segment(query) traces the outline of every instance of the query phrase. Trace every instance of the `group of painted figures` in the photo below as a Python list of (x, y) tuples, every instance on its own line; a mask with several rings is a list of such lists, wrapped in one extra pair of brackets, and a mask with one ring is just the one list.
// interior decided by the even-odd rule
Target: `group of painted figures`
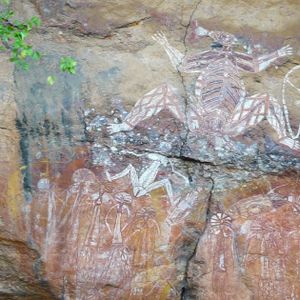
[[(176, 288), (176, 266), (174, 260), (187, 226), (193, 226), (196, 231), (204, 228), (206, 220), (201, 220), (207, 207), (208, 192), (203, 181), (197, 189), (185, 184), (183, 178), (175, 174), (176, 178), (170, 178), (170, 186), (176, 180), (182, 182), (180, 190), (175, 188), (170, 194), (164, 186), (139, 196), (135, 191), (130, 176), (124, 175), (114, 179), (104, 171), (100, 180), (90, 169), (80, 168), (73, 173), (71, 186), (65, 191), (60, 193), (58, 188), (45, 179), (41, 179), (38, 184), (38, 206), (46, 205), (47, 215), (47, 227), (42, 238), (38, 236), (43, 225), (39, 223), (37, 216), (44, 208), (35, 209), (33, 221), (33, 238), (40, 241), (43, 255), (51, 262), (48, 271), (49, 276), (57, 276), (57, 269), (52, 266), (52, 261), (58, 261), (66, 283), (64, 294), (66, 298), (71, 291), (76, 291), (76, 299), (97, 299), (113, 297), (120, 299), (160, 299), (164, 293), (166, 299), (176, 299), (180, 293)], [(266, 193), (259, 193), (233, 202), (211, 216), (205, 231), (200, 240), (201, 247), (197, 250), (195, 259), (205, 261), (204, 269), (197, 271), (200, 283), (203, 278), (212, 284), (207, 290), (210, 294), (205, 295), (206, 299), (235, 299), (232, 292), (238, 290), (244, 275), (249, 285), (255, 285), (255, 299), (297, 299), (300, 289), (295, 283), (300, 280), (300, 261), (298, 256), (300, 249), (300, 206), (299, 185), (290, 188), (281, 193), (282, 186), (277, 186)], [(114, 287), (113, 291), (105, 292), (107, 286)], [(194, 276), (193, 280), (197, 281), (198, 277)], [(202, 227), (197, 225), (202, 222)]]
[[(175, 228), (180, 229), (193, 209), (197, 210), (199, 191), (192, 190), (187, 185), (185, 176), (175, 171), (177, 182), (181, 181), (181, 187), (184, 191), (179, 194), (174, 192), (169, 179), (166, 186), (159, 184), (156, 188), (157, 194), (149, 195), (154, 189), (152, 183), (145, 185), (142, 179), (144, 174), (135, 180), (135, 170), (132, 166), (112, 177), (106, 170), (101, 176), (101, 182), (92, 170), (84, 168), (76, 170), (72, 176), (71, 185), (67, 190), (59, 192), (59, 188), (47, 179), (41, 179), (38, 183), (38, 198), (42, 207), (47, 202), (47, 207), (35, 209), (33, 228), (33, 236), (35, 240), (40, 240), (42, 251), (46, 259), (60, 260), (63, 274), (69, 282), (75, 283), (76, 299), (96, 299), (102, 295), (101, 290), (106, 286), (114, 286), (117, 294), (127, 289), (127, 296), (138, 299), (148, 293), (150, 297), (161, 289), (166, 289), (165, 285), (151, 286), (145, 287), (147, 281), (151, 280), (151, 270), (156, 267), (160, 273), (161, 265), (172, 265), (170, 260), (177, 242), (178, 233), (171, 236), (171, 232)], [(43, 226), (39, 222), (37, 210), (41, 212), (46, 208), (47, 222), (46, 232), (41, 239), (39, 232)], [(63, 255), (54, 258), (61, 246)], [(176, 293), (172, 286), (168, 286), (170, 293)], [(125, 297), (114, 293), (111, 297)], [(156, 168), (155, 176), (159, 174)], [(51, 265), (48, 271), (51, 275)], [(161, 278), (167, 279), (167, 274)], [(169, 254), (165, 255), (166, 250)]]
[[(129, 163), (116, 172), (105, 167), (100, 178), (91, 169), (81, 168), (73, 173), (70, 186), (63, 193), (47, 178), (40, 179), (37, 185), (37, 199), (45, 199), (43, 208), (47, 217), (46, 234), (41, 233), (43, 220), (39, 220), (42, 213), (35, 213), (32, 229), (34, 239), (39, 240), (44, 255), (51, 261), (58, 261), (64, 278), (64, 299), (68, 299), (70, 291), (76, 289), (76, 299), (107, 299), (106, 287), (114, 287), (114, 294), (108, 294), (115, 299), (175, 299), (180, 291), (176, 290), (172, 276), (176, 273), (172, 255), (187, 222), (191, 222), (192, 214), (206, 208), (209, 193), (201, 186), (192, 186), (188, 177), (175, 169), (171, 160), (157, 153), (139, 154), (127, 151), (128, 154), (138, 159), (141, 164)], [(170, 45), (162, 32), (152, 37), (163, 46), (177, 72), (197, 73), (194, 95), (190, 95), (187, 103), (177, 95), (172, 85), (164, 84), (148, 93), (138, 101), (131, 111), (120, 124), (111, 124), (109, 128), (110, 134), (133, 130), (135, 126), (164, 110), (168, 111), (191, 132), (202, 135), (235, 136), (266, 119), (278, 136), (278, 143), (296, 151), (300, 150), (299, 131), (295, 134), (290, 123), (285, 96), (281, 103), (269, 94), (248, 95), (239, 72), (261, 72), (279, 59), (293, 54), (291, 47), (286, 46), (270, 54), (254, 57), (248, 53), (235, 51), (235, 46), (240, 46), (237, 38), (229, 33), (210, 31), (198, 26), (194, 32), (199, 36), (208, 36), (214, 40), (214, 48), (187, 57)], [(232, 299), (230, 286), (235, 284), (230, 271), (246, 273), (249, 269), (258, 270), (259, 274), (254, 278), (252, 284), (257, 284), (257, 299), (298, 299), (292, 296), (300, 293), (285, 276), (288, 270), (292, 270), (300, 281), (300, 261), (298, 257), (292, 265), (286, 256), (289, 251), (300, 252), (299, 217), (299, 197), (292, 195), (285, 197), (278, 195), (282, 204), (274, 208), (275, 202), (269, 196), (259, 195), (239, 201), (228, 208), (213, 215), (202, 238), (206, 245), (198, 255), (209, 260), (207, 274), (212, 277), (212, 294), (205, 299)], [(297, 89), (289, 77), (297, 66), (286, 75), (284, 82)], [(57, 273), (55, 266), (48, 265), (48, 273)], [(282, 222), (285, 216), (293, 218), (294, 222)], [(285, 291), (288, 285), (290, 295)]]
[(300, 292), (298, 284), (300, 277), (300, 262), (299, 258), (300, 244), (299, 228), (300, 224), (300, 198), (298, 190), (299, 186), (290, 194), (285, 195), (278, 193), (272, 189), (267, 194), (259, 194), (242, 199), (231, 205), (225, 210), (212, 216), (210, 222), (208, 230), (203, 237), (203, 242), (206, 246), (198, 251), (197, 255), (202, 258), (209, 259), (213, 253), (211, 264), (211, 273), (212, 293), (206, 299), (236, 299), (235, 293), (239, 290), (241, 284), (253, 286), (252, 292), (255, 299), (298, 299)]

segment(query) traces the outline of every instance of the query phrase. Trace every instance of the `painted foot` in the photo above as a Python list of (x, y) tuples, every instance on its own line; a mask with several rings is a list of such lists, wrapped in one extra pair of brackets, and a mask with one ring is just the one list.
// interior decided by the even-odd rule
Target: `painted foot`
[(300, 151), (300, 143), (297, 141), (289, 137), (285, 137), (285, 138), (280, 139), (279, 143), (289, 147), (290, 148), (295, 151)]
[(124, 131), (128, 131), (132, 130), (132, 127), (125, 123), (121, 123), (119, 124), (112, 124), (108, 126), (108, 130), (109, 134), (113, 134)]

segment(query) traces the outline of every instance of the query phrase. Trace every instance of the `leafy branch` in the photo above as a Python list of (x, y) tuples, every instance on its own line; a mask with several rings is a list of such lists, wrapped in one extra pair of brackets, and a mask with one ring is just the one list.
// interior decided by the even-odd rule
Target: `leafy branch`
[[(35, 16), (28, 20), (22, 22), (14, 18), (14, 12), (7, 8), (0, 12), (0, 52), (4, 52), (9, 53), (10, 57), (10, 61), (16, 65), (16, 67), (20, 68), (24, 70), (29, 70), (29, 60), (41, 60), (42, 54), (37, 50), (35, 50), (31, 44), (27, 43), (26, 39), (30, 34), (32, 30), (38, 28), (41, 24), (41, 20)], [(60, 71), (71, 74), (76, 74), (77, 62), (71, 57), (62, 57), (60, 60)], [(46, 79), (50, 85), (54, 84), (56, 80), (54, 76), (50, 76)], [(0, 0), (1, 4), (10, 5), (10, 0)]]

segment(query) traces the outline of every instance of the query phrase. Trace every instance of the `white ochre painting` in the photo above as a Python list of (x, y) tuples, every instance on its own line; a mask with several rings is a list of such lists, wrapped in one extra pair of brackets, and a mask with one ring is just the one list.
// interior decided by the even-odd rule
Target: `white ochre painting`
[[(233, 185), (248, 181), (251, 176), (262, 179), (260, 173), (252, 173), (242, 169), (240, 178), (229, 181), (237, 172), (237, 168), (230, 171), (217, 165), (175, 157), (165, 151), (146, 150), (147, 146), (155, 147), (154, 138), (145, 146), (138, 147), (128, 139), (123, 144), (121, 138), (142, 139), (147, 135), (146, 129), (142, 134), (138, 132), (139, 125), (146, 124), (164, 112), (181, 125), (180, 129), (196, 137), (194, 145), (186, 138), (186, 145), (198, 148), (197, 140), (203, 137), (223, 139), (230, 142), (251, 128), (268, 126), (273, 133), (272, 140), (280, 148), (296, 153), (300, 150), (299, 135), (290, 121), (289, 103), (295, 99), (288, 99), (288, 90), (293, 90), (295, 95), (300, 91), (293, 79), (300, 66), (295, 66), (286, 73), (282, 81), (281, 99), (277, 99), (268, 93), (249, 94), (242, 78), (246, 72), (254, 74), (279, 65), (283, 59), (293, 55), (293, 49), (287, 44), (277, 50), (260, 56), (241, 46), (241, 40), (226, 32), (208, 30), (197, 25), (194, 29), (194, 35), (212, 39), (212, 48), (191, 55), (181, 53), (169, 44), (165, 34), (159, 31), (152, 37), (165, 51), (176, 71), (180, 73), (195, 73), (196, 79), (193, 92), (185, 99), (176, 93), (176, 88), (168, 84), (162, 84), (146, 94), (136, 103), (128, 114), (124, 113), (120, 123), (99, 115), (89, 124), (91, 128), (98, 122), (105, 130), (95, 130), (95, 138), (91, 143), (72, 148), (73, 152), (71, 160), (52, 162), (42, 153), (32, 164), (32, 172), (34, 191), (28, 210), (28, 235), (42, 255), (48, 280), (60, 289), (61, 299), (125, 299), (142, 300), (181, 299), (181, 288), (185, 285), (184, 276), (188, 276), (186, 265), (199, 238), (201, 246), (194, 255), (200, 263), (204, 257), (208, 263), (199, 267), (204, 273), (197, 272), (191, 277), (208, 279), (210, 293), (202, 299), (235, 299), (236, 284), (243, 275), (256, 289), (255, 299), (298, 299), (295, 295), (300, 295), (300, 288), (285, 275), (290, 271), (300, 281), (300, 259), (294, 255), (292, 263), (288, 258), (289, 252), (300, 253), (299, 214), (299, 183), (292, 191), (287, 183), (284, 191), (279, 182), (270, 186), (270, 192), (263, 190), (247, 195), (237, 194), (237, 200), (226, 206), (222, 206), (222, 198)], [(156, 139), (158, 143), (164, 143), (165, 134)], [(167, 122), (162, 117), (157, 122)], [(171, 130), (169, 135), (176, 136)]]
[(239, 41), (234, 35), (220, 31), (209, 31), (202, 27), (196, 25), (195, 34), (202, 37), (206, 36), (213, 40), (212, 49), (203, 51), (192, 55), (185, 55), (170, 45), (164, 33), (160, 32), (153, 35), (153, 39), (162, 46), (168, 56), (173, 67), (180, 73), (194, 73), (197, 77), (194, 88), (194, 95), (189, 95), (187, 104), (176, 92), (174, 87), (168, 84), (162, 84), (144, 95), (134, 106), (131, 111), (125, 118), (122, 123), (109, 125), (109, 132), (113, 134), (123, 131), (132, 131), (139, 123), (146, 122), (151, 117), (156, 115), (165, 110), (171, 113), (174, 117), (182, 122), (190, 132), (201, 135), (212, 135), (234, 137), (240, 135), (250, 128), (256, 126), (265, 119), (275, 132), (277, 144), (284, 145), (295, 151), (300, 150), (299, 137), (300, 129), (295, 133), (291, 127), (285, 94), (286, 87), (300, 91), (290, 79), (290, 75), (300, 67), (296, 66), (287, 73), (283, 81), (282, 94), (282, 99), (277, 99), (267, 92), (252, 95), (248, 93), (242, 78), (243, 72), (258, 73), (279, 63), (280, 59), (293, 55), (293, 50), (288, 44), (273, 52), (258, 56), (252, 55), (250, 50), (242, 52), (236, 50), (239, 45)]

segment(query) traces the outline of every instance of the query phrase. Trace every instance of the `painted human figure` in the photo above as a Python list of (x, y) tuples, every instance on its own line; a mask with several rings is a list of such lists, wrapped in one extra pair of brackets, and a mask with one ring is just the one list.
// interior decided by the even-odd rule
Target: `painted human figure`
[[(236, 247), (238, 254), (241, 272), (255, 288), (253, 297), (257, 299), (298, 299), (300, 294), (300, 290), (295, 283), (300, 270), (298, 256), (300, 243), (299, 226), (299, 222), (300, 218), (296, 204), (298, 196), (294, 194), (285, 196), (278, 192), (278, 188), (286, 186), (282, 185), (271, 189), (268, 193), (255, 195), (235, 202), (228, 211), (234, 220), (234, 226), (236, 234)], [(294, 274), (292, 277), (288, 274)]]
[[(34, 214), (34, 222), (32, 225), (32, 235), (34, 240), (39, 244), (42, 249), (43, 256), (45, 260), (47, 259), (48, 251), (50, 247), (52, 247), (55, 242), (56, 226), (56, 205), (57, 197), (55, 191), (55, 189), (48, 178), (42, 178), (37, 182), (38, 198), (40, 201), (32, 204), (36, 207), (33, 208)], [(43, 210), (46, 211), (46, 232), (44, 232), (43, 227), (43, 223), (42, 214)]]
[[(237, 265), (237, 263), (234, 251), (234, 233), (232, 229), (232, 219), (228, 215), (224, 213), (218, 212), (212, 216), (210, 222), (209, 241), (211, 244), (210, 250), (213, 254), (212, 269), (212, 291), (216, 297), (213, 299), (224, 300), (228, 300), (233, 299), (232, 291), (234, 290), (235, 279), (234, 276), (234, 270)], [(232, 274), (233, 278), (229, 278), (228, 274)]]
[(241, 77), (240, 72), (249, 72), (256, 73), (264, 70), (280, 58), (292, 55), (292, 47), (286, 46), (271, 53), (256, 57), (246, 53), (236, 51), (234, 47), (238, 44), (237, 38), (232, 34), (216, 31), (209, 31), (199, 26), (194, 31), (199, 36), (207, 36), (214, 40), (214, 49), (200, 52), (190, 56), (186, 56), (170, 45), (163, 33), (158, 33), (153, 36), (154, 40), (161, 44), (169, 57), (172, 64), (176, 70), (182, 73), (199, 73), (196, 81), (194, 95), (190, 95), (187, 107), (185, 107), (184, 101), (177, 95), (174, 88), (168, 84), (164, 84), (149, 92), (136, 103), (132, 110), (120, 124), (110, 124), (109, 129), (111, 134), (122, 131), (131, 131), (135, 126), (163, 110), (167, 110), (183, 123), (187, 125), (190, 131), (197, 133), (236, 136), (240, 134), (250, 127), (256, 125), (265, 118), (276, 132), (278, 137), (278, 142), (296, 150), (300, 150), (299, 142), (288, 134), (283, 109), (276, 99), (267, 94), (248, 95)]
[(133, 251), (133, 265), (138, 271), (152, 268), (154, 265), (155, 249), (157, 240), (160, 234), (160, 229), (158, 224), (156, 220), (156, 214), (155, 210), (151, 207), (143, 207), (137, 211), (132, 221), (128, 227), (128, 232), (127, 243)]
[[(105, 223), (108, 230), (112, 236), (112, 242), (110, 250), (107, 253), (107, 260), (103, 270), (102, 274), (100, 274), (100, 280), (101, 284), (105, 285), (120, 286), (122, 285), (123, 287), (130, 278), (131, 272), (131, 254), (128, 248), (124, 243), (122, 235), (123, 230), (125, 229), (128, 223), (122, 224), (122, 217), (124, 216), (125, 220), (130, 217), (130, 206), (132, 199), (130, 195), (124, 192), (122, 192), (115, 195), (116, 204), (111, 207), (107, 214), (105, 218)], [(110, 222), (112, 216), (114, 220), (114, 224), (112, 228)]]
[[(300, 282), (300, 258), (298, 254), (300, 250), (300, 225), (298, 225), (295, 229), (288, 234), (288, 247), (286, 247), (285, 252), (285, 257), (288, 258), (291, 256), (291, 253), (295, 253), (297, 255), (294, 255), (294, 260), (288, 259), (286, 261), (286, 267), (287, 271), (295, 274), (296, 280), (290, 280), (288, 287), (293, 292), (289, 293), (296, 299), (297, 296), (300, 295), (300, 288), (297, 282)], [(286, 276), (288, 281), (289, 280), (288, 276)], [(291, 299), (293, 299), (292, 296)], [(299, 214), (298, 217), (299, 219)]]
[[(272, 217), (272, 213), (268, 216), (260, 216), (251, 224), (250, 233), (247, 237), (247, 254), (244, 259), (243, 266), (246, 270), (256, 263), (260, 266), (260, 274), (257, 274), (257, 297), (260, 299), (284, 299), (285, 289), (285, 277), (286, 267), (285, 260), (286, 256), (284, 252), (285, 247), (288, 242), (287, 238), (288, 234), (280, 223)], [(275, 211), (273, 215), (277, 215)], [(259, 255), (255, 255), (255, 253), (259, 253)]]
[[(85, 222), (84, 218), (89, 212), (91, 207), (93, 207), (93, 204), (99, 196), (99, 183), (94, 173), (87, 169), (83, 168), (75, 171), (72, 177), (72, 184), (70, 188), (67, 193), (66, 199), (62, 210), (66, 208), (68, 209), (64, 216), (62, 218), (60, 222), (60, 226), (67, 225), (70, 230), (69, 235), (70, 241), (75, 244), (82, 238), (79, 231), (82, 229), (80, 225), (81, 222)], [(70, 247), (74, 248), (74, 244)]]
[(88, 294), (93, 290), (94, 286), (87, 284), (91, 282), (89, 276), (93, 276), (93, 251), (95, 250), (89, 242), (91, 237), (95, 232), (95, 228), (99, 229), (100, 219), (100, 207), (94, 205), (99, 199), (99, 182), (94, 174), (90, 169), (82, 168), (75, 171), (72, 176), (72, 182), (70, 187), (67, 191), (65, 200), (61, 208), (61, 214), (59, 215), (58, 230), (65, 233), (61, 239), (61, 243), (63, 243), (65, 248), (65, 255), (63, 256), (63, 270), (68, 281), (75, 283), (76, 287), (74, 291), (77, 298), (84, 299), (84, 295)]
[(188, 179), (183, 175), (174, 169), (173, 165), (171, 160), (162, 155), (156, 153), (152, 153), (144, 155), (136, 154), (132, 152), (127, 152), (136, 156), (146, 156), (150, 161), (151, 159), (151, 164), (142, 174), (138, 174), (136, 170), (133, 165), (129, 164), (124, 170), (119, 173), (112, 176), (107, 170), (106, 175), (109, 181), (112, 181), (123, 177), (129, 175), (133, 190), (134, 197), (140, 197), (150, 193), (152, 191), (162, 187), (165, 188), (167, 194), (171, 203), (172, 203), (174, 199), (174, 195), (172, 186), (170, 180), (166, 178), (156, 181), (155, 180), (159, 172), (160, 166), (166, 167), (170, 164), (172, 172), (184, 180), (186, 185), (189, 183)]
[[(102, 200), (99, 196), (99, 198), (95, 199), (90, 203), (86, 217), (88, 220), (88, 225), (83, 235), (83, 239), (78, 247), (79, 257), (78, 261), (77, 280), (84, 283), (83, 287), (84, 292), (91, 293), (90, 289), (92, 290), (95, 287), (89, 288), (85, 288), (88, 286), (86, 283), (87, 282), (91, 283), (96, 282), (98, 274), (100, 269), (98, 264), (96, 263), (96, 259), (99, 249), (101, 242), (101, 221), (103, 221), (101, 218), (101, 210)], [(81, 297), (82, 295), (82, 288), (81, 290)]]

